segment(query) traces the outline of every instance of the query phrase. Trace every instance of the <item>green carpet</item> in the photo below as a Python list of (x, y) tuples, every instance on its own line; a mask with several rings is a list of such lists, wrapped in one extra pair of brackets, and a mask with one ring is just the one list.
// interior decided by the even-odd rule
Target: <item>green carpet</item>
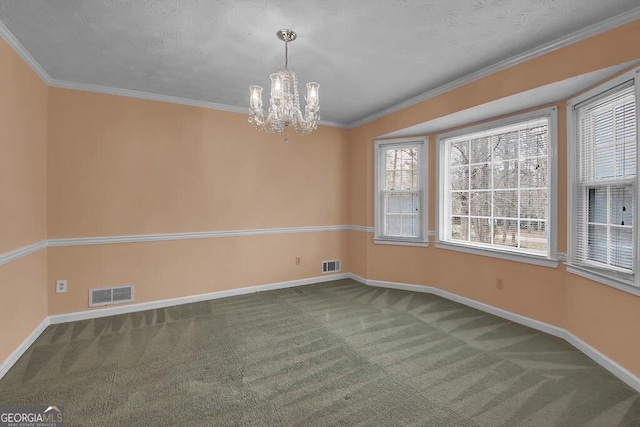
[(66, 425), (116, 426), (121, 425), (213, 425), (423, 426), (640, 426), (640, 395), (563, 340), (432, 295), (363, 286), (349, 279), (334, 282), (202, 302), (143, 312), (49, 326), (0, 382), (0, 402), (16, 404), (64, 405)]

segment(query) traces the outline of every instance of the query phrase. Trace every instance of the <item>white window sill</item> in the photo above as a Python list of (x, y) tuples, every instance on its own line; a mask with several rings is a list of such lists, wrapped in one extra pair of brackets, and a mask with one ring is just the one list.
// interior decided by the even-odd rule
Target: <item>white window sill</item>
[(571, 273), (596, 282), (607, 285), (619, 290), (638, 296), (640, 296), (640, 287), (636, 286), (633, 282), (616, 276), (605, 271), (591, 268), (585, 266), (565, 263), (567, 272)]
[(393, 245), (404, 246), (425, 247), (429, 247), (429, 241), (409, 240), (404, 240), (388, 238), (374, 238), (374, 243), (376, 244)]
[(439, 241), (435, 243), (435, 247), (440, 249), (451, 250), (464, 253), (495, 258), (517, 262), (552, 268), (557, 268), (559, 263), (557, 260), (552, 259), (540, 256), (503, 251), (484, 248), (474, 247), (447, 242)]

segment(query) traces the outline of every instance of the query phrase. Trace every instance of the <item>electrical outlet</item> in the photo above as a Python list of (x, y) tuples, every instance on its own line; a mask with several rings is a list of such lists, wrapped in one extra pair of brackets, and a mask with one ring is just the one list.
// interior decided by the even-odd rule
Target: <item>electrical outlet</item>
[(503, 279), (499, 278), (497, 278), (496, 281), (496, 288), (499, 289), (504, 289)]
[(56, 283), (56, 293), (66, 293), (67, 291), (67, 280), (57, 280)]

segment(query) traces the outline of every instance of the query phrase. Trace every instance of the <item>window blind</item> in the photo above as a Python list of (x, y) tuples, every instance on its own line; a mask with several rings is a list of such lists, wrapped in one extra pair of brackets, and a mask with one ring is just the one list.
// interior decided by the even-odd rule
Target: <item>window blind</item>
[(577, 116), (579, 155), (579, 178), (577, 188), (577, 238), (575, 250), (576, 261), (593, 266), (628, 274), (635, 273), (635, 263), (636, 233), (634, 229), (633, 218), (637, 202), (636, 198), (637, 148), (635, 87), (626, 84), (614, 92), (582, 104), (577, 109)]

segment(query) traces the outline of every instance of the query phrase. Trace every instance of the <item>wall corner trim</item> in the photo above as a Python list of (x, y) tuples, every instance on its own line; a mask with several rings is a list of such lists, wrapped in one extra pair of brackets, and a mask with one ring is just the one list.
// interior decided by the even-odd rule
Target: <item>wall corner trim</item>
[(0, 378), (1, 380), (4, 376), (10, 369), (28, 349), (36, 340), (41, 334), (50, 324), (49, 317), (46, 317), (33, 331), (1, 364), (0, 365)]
[(485, 312), (523, 325), (557, 337), (563, 339), (638, 392), (640, 392), (640, 378), (595, 348), (565, 329), (493, 306), (478, 301), (445, 291), (436, 287), (376, 280), (366, 279), (351, 272), (348, 276), (352, 279), (366, 285), (370, 286), (433, 294)]

